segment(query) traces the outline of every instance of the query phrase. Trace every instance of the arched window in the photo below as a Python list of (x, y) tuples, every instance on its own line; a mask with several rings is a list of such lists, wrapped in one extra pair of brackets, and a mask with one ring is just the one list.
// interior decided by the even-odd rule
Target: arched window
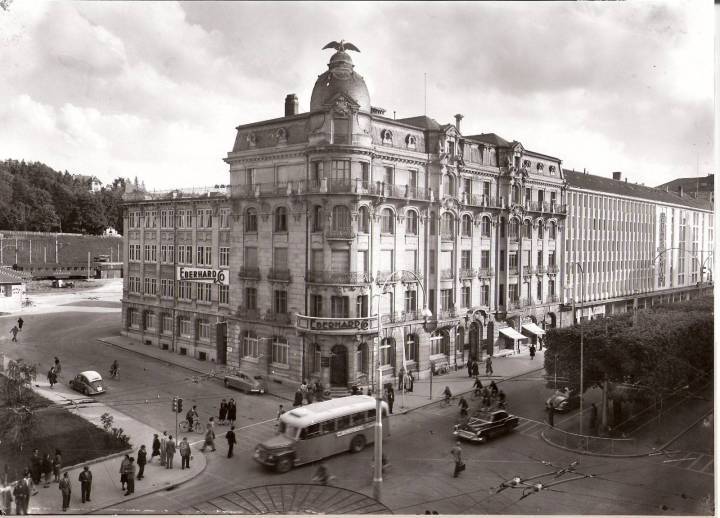
[(257, 227), (257, 213), (256, 209), (252, 208), (248, 208), (246, 212), (245, 223), (245, 232), (257, 232), (258, 228)]
[(454, 218), (452, 214), (446, 211), (441, 217), (441, 233), (443, 237), (454, 237), (455, 233), (454, 224)]
[(382, 340), (379, 353), (380, 365), (383, 366), (389, 365), (390, 366), (394, 365), (394, 338), (386, 338)]
[(548, 227), (548, 235), (549, 239), (553, 240), (556, 239), (556, 224), (554, 221), (550, 221)]
[(436, 355), (443, 354), (447, 355), (449, 350), (449, 336), (447, 333), (440, 331), (434, 331), (431, 337), (431, 355)]
[(500, 237), (503, 238), (506, 236), (506, 220), (503, 218), (501, 218), (500, 221)]
[(351, 228), (351, 223), (350, 212), (348, 208), (342, 205), (338, 205), (332, 208), (332, 230), (346, 230)]
[(538, 239), (543, 239), (544, 237), (544, 223), (541, 221), (539, 221), (538, 224)]
[(418, 340), (415, 334), (407, 334), (405, 342), (405, 361), (410, 362), (417, 362), (418, 356)]
[(406, 234), (411, 235), (417, 235), (418, 229), (418, 214), (413, 210), (407, 211), (406, 222)]
[(382, 210), (381, 217), (381, 233), (388, 234), (394, 234), (394, 215), (391, 209), (386, 208)]
[(416, 140), (415, 136), (411, 135), (407, 135), (406, 139), (407, 147), (410, 149), (416, 149)]
[(532, 238), (532, 225), (531, 221), (527, 220), (526, 220), (523, 225), (523, 237), (528, 239)]
[(469, 215), (465, 214), (462, 218), (461, 233), (463, 237), (472, 237), (472, 219)]
[(519, 222), (517, 219), (513, 218), (509, 220), (509, 232), (508, 237), (511, 239), (518, 239), (519, 235)]
[(443, 194), (453, 196), (455, 195), (455, 179), (453, 175), (449, 174), (445, 174), (443, 177)]
[(430, 212), (430, 234), (433, 235), (437, 235), (437, 225), (436, 216), (434, 212)]
[(491, 221), (489, 217), (488, 216), (484, 216), (481, 221), (481, 236), (484, 237), (488, 237), (488, 239), (491, 235)]
[(356, 368), (357, 372), (367, 375), (368, 373), (368, 347), (367, 343), (360, 343), (356, 349)]
[(369, 212), (367, 207), (363, 206), (358, 209), (358, 231), (364, 233), (369, 233)]
[(393, 143), (393, 136), (391, 131), (387, 130), (383, 130), (382, 137), (382, 143), (386, 145), (392, 145)]
[(287, 224), (287, 209), (284, 207), (279, 207), (275, 210), (274, 229), (275, 232), (287, 232), (288, 227)]
[(513, 185), (511, 189), (511, 199), (513, 203), (519, 204), (520, 202), (520, 191), (517, 185)]
[(323, 230), (323, 222), (324, 214), (322, 206), (318, 205), (313, 206), (312, 219), (312, 227), (313, 231), (317, 232)]

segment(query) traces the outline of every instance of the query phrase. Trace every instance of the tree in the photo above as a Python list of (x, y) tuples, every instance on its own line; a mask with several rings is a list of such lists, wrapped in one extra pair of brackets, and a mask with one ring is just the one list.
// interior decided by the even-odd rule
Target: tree
[(32, 405), (32, 392), (29, 387), (36, 378), (37, 372), (36, 366), (27, 364), (21, 359), (16, 361), (11, 360), (8, 366), (5, 398), (6, 402), (5, 417), (3, 425), (0, 429), (0, 436), (3, 440), (17, 445), (18, 449), (22, 450), (24, 445), (31, 439), (34, 428), (35, 415)]

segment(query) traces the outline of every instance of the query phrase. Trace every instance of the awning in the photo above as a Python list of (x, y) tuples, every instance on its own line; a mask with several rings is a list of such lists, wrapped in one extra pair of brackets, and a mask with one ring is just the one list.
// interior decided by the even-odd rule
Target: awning
[(522, 328), (537, 336), (543, 336), (546, 332), (541, 328), (535, 324), (533, 323), (522, 324)]
[(517, 332), (514, 328), (510, 327), (505, 327), (507, 328), (502, 328), (498, 331), (506, 336), (511, 339), (516, 340), (528, 339), (529, 338)]

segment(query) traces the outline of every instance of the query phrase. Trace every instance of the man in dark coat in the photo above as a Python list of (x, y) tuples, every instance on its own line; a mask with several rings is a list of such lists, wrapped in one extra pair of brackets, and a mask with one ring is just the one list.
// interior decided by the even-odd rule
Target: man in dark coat
[(39, 453), (39, 449), (34, 449), (30, 461), (30, 471), (32, 480), (35, 485), (39, 484), (41, 480), (42, 466), (42, 459)]
[(236, 418), (236, 406), (235, 402), (233, 398), (232, 398), (228, 401), (227, 412), (227, 418), (228, 424), (233, 425), (235, 424)]
[(24, 321), (21, 316), (20, 318), (18, 318), (17, 322), (19, 330), (23, 330), (22, 329), (24, 322)]
[(293, 407), (302, 406), (303, 402), (303, 395), (302, 391), (298, 388), (295, 393), (294, 398)]
[(473, 367), (473, 361), (472, 359), (468, 359), (467, 365), (468, 377), (472, 377)]
[(226, 439), (228, 443), (228, 452), (227, 457), (232, 459), (233, 455), (233, 449), (236, 442), (236, 438), (234, 430), (235, 427), (231, 425), (229, 430), (226, 434)]
[(79, 479), (81, 487), (81, 497), (82, 503), (89, 502), (91, 501), (90, 497), (91, 493), (92, 479), (92, 473), (89, 469), (89, 466), (85, 465), (83, 471), (79, 474)]
[(20, 478), (13, 489), (13, 495), (15, 499), (16, 507), (16, 515), (27, 515), (30, 496), (30, 490), (25, 478)]
[(476, 377), (479, 375), (479, 366), (477, 361), (473, 360), (472, 369), (472, 375)]
[(144, 478), (144, 469), (147, 462), (147, 453), (145, 445), (141, 445), (137, 455), (138, 474), (137, 479), (140, 480)]
[(134, 493), (134, 486), (136, 470), (136, 466), (134, 462), (135, 459), (133, 457), (129, 457), (129, 462), (127, 466), (126, 481), (127, 486), (127, 490), (124, 496), (128, 496)]
[(388, 385), (387, 390), (387, 402), (389, 407), (389, 411), (391, 415), (393, 412), (393, 407), (395, 398), (394, 391), (392, 385)]

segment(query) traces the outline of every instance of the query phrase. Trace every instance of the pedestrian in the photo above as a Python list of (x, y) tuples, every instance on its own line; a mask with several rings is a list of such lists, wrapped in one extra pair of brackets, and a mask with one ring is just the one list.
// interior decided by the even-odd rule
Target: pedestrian
[(308, 404), (314, 403), (313, 402), (315, 392), (314, 389), (314, 385), (311, 385), (313, 386), (309, 387), (305, 394), (305, 397)]
[(144, 477), (144, 469), (147, 462), (147, 451), (145, 445), (141, 445), (140, 449), (138, 450), (138, 454), (137, 461), (138, 471), (137, 480), (142, 480)]
[(492, 358), (491, 356), (488, 356), (485, 362), (486, 377), (487, 376), (491, 376), (493, 375), (493, 371)]
[(30, 470), (26, 469), (24, 474), (24, 478), (29, 490), (30, 497), (35, 495), (39, 492), (35, 487)]
[(463, 418), (467, 417), (468, 413), (468, 404), (463, 395), (462, 397), (461, 395), (458, 405), (460, 408), (460, 414), (462, 418)]
[(394, 391), (394, 390), (391, 384), (388, 384), (387, 391), (387, 401), (389, 409), (389, 413), (392, 414), (393, 412), (393, 407), (395, 398)]
[(91, 501), (92, 473), (87, 465), (86, 465), (81, 473), (80, 472), (79, 478), (81, 489), (81, 499), (82, 503), (89, 502)]
[(13, 491), (16, 507), (16, 515), (27, 515), (30, 497), (30, 489), (25, 478), (20, 478), (16, 483)]
[(595, 403), (592, 403), (591, 405), (590, 424), (590, 428), (594, 434), (596, 432), (598, 424), (598, 411), (597, 407)]
[(214, 441), (216, 436), (215, 431), (215, 425), (214, 418), (210, 417), (207, 424), (206, 429), (205, 442), (203, 447), (203, 451), (206, 446), (211, 448), (211, 451), (216, 451), (215, 443)]
[(321, 462), (318, 467), (318, 468), (312, 478), (312, 480), (320, 483), (321, 485), (326, 486), (328, 485), (329, 481), (335, 477), (330, 474), (327, 464), (325, 462)]
[(56, 357), (54, 357), (54, 361), (55, 373), (59, 375), (61, 372), (61, 364), (59, 359), (56, 355)]
[[(304, 378), (298, 390), (302, 393), (303, 399), (304, 400), (305, 400), (307, 392), (308, 392), (308, 385)], [(301, 403), (302, 405), (302, 400)]]
[(479, 376), (478, 375), (475, 379), (473, 386), (474, 390), (473, 394), (475, 398), (476, 397), (480, 396), (482, 392), (483, 386), (481, 380)]
[(228, 401), (228, 405), (227, 416), (228, 424), (233, 425), (235, 424), (236, 416), (236, 406), (235, 402), (233, 398), (232, 398)]
[(55, 372), (54, 367), (51, 367), (47, 374), (48, 383), (49, 383), (51, 390), (56, 382)]
[(315, 396), (315, 400), (319, 401), (323, 401), (323, 386), (320, 382), (316, 380), (314, 387)]
[(156, 432), (153, 436), (152, 447), (152, 451), (150, 461), (151, 463), (155, 456), (159, 456), (162, 460), (161, 449), (161, 443), (159, 437), (157, 433)]
[(161, 466), (167, 466), (167, 452), (168, 432), (163, 430), (163, 434), (160, 440), (160, 460)]
[(32, 455), (30, 459), (30, 473), (32, 481), (34, 485), (38, 485), (40, 483), (41, 479), (43, 460), (39, 453), (39, 449), (34, 449)]
[(449, 387), (450, 386), (446, 386), (442, 394), (443, 394), (444, 398), (444, 404), (449, 405), (452, 397), (452, 393)]
[(409, 371), (408, 380), (409, 385), (408, 392), (413, 392), (414, 386), (414, 379), (415, 379), (413, 374), (412, 371)]
[(128, 468), (130, 456), (129, 454), (126, 454), (121, 463), (119, 471), (120, 474), (121, 488), (122, 491), (126, 491), (127, 477)]
[(129, 462), (127, 466), (127, 490), (124, 496), (128, 496), (134, 493), (134, 485), (136, 473), (136, 466), (134, 463), (135, 458), (129, 456)]
[(553, 405), (552, 403), (547, 407), (548, 417), (548, 422), (551, 427), (554, 427), (554, 416), (555, 410)]
[(42, 464), (42, 470), (44, 477), (44, 488), (50, 487), (50, 478), (52, 474), (53, 470), (53, 462), (52, 457), (50, 453), (46, 453), (43, 459)]
[(498, 409), (506, 409), (506, 397), (505, 393), (501, 390), (498, 393)]
[(401, 366), (399, 371), (398, 374), (398, 386), (397, 391), (402, 391), (404, 387), (406, 371), (404, 367), (405, 366)]
[(479, 366), (477, 361), (473, 360), (472, 370), (472, 374), (474, 377), (478, 377), (479, 375)]
[[(190, 464), (191, 448), (186, 436), (180, 442), (178, 447), (181, 458), (181, 470), (186, 468), (190, 470)], [(204, 447), (200, 451), (204, 451)]]
[(295, 392), (293, 406), (295, 406), (293, 407), (302, 406), (303, 402), (303, 397), (304, 397), (302, 392), (299, 387)]
[(59, 483), (60, 479), (60, 472), (62, 465), (62, 457), (60, 449), (56, 449), (55, 454), (53, 460), (53, 466), (54, 482)]
[(20, 318), (18, 318), (17, 322), (19, 330), (23, 330), (22, 329), (24, 322), (24, 321), (21, 316)]
[(534, 360), (535, 355), (536, 351), (536, 348), (534, 344), (531, 344), (529, 348), (530, 356), (531, 360)]
[(462, 449), (458, 440), (455, 445), (451, 450), (451, 452), (455, 465), (453, 477), (457, 478), (459, 473), (465, 470), (465, 465), (462, 459)]
[(169, 435), (168, 440), (166, 446), (166, 469), (173, 469), (173, 464), (174, 456), (176, 452), (176, 443), (174, 440), (172, 435)]
[(491, 397), (494, 398), (497, 396), (498, 392), (498, 388), (494, 380), (490, 382), (489, 388), (491, 393)]
[(70, 500), (72, 489), (70, 479), (66, 470), (59, 484), (59, 489), (62, 495), (62, 510), (66, 512), (70, 504)]
[(467, 364), (468, 377), (472, 377), (473, 363), (472, 359), (470, 358), (469, 357)]
[(10, 515), (12, 512), (13, 492), (13, 488), (8, 484), (7, 480), (4, 480), (0, 489), (0, 512), (4, 515)]
[(219, 409), (219, 423), (220, 425), (224, 425), (226, 421), (227, 413), (228, 409), (228, 405), (225, 399), (222, 399)]
[(487, 386), (482, 389), (482, 408), (485, 409), (489, 408), (491, 405), (491, 393), (488, 387)]
[(112, 378), (117, 378), (119, 373), (119, 365), (117, 361), (118, 360), (114, 360), (112, 364), (110, 369), (110, 373)]
[(281, 404), (279, 404), (279, 406), (277, 416), (277, 424), (278, 422), (279, 424), (281, 416), (285, 413), (284, 406)]
[(227, 457), (232, 459), (233, 455), (233, 449), (236, 442), (236, 438), (234, 430), (235, 426), (231, 425), (229, 430), (226, 434), (226, 439), (228, 443), (228, 452)]
[(13, 326), (10, 331), (10, 332), (13, 336), (11, 341), (16, 342), (17, 342), (17, 335), (19, 331), (18, 327), (17, 326)]
[(188, 431), (192, 432), (193, 430), (194, 423), (197, 422), (199, 417), (196, 405), (194, 405), (187, 411), (186, 417), (188, 424)]

